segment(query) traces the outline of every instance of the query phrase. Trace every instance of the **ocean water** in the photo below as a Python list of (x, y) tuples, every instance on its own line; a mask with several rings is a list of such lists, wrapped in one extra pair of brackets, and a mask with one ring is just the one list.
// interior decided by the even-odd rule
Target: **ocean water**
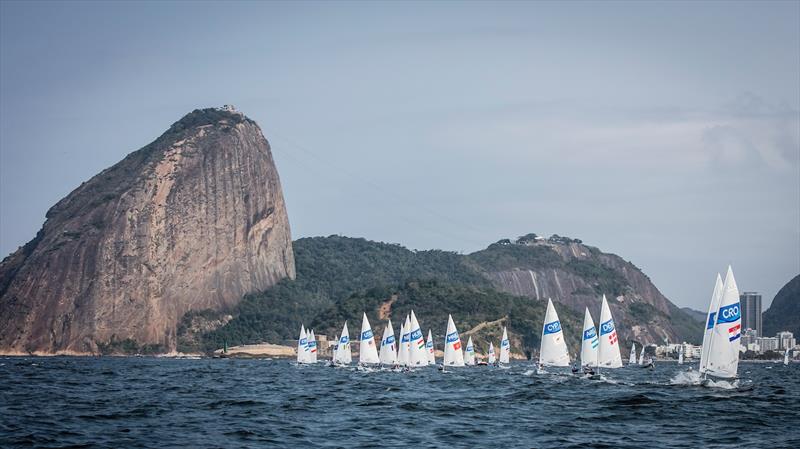
[(604, 371), (604, 380), (591, 380), (570, 375), (567, 370), (552, 369), (546, 374), (534, 374), (531, 363), (513, 363), (510, 369), (476, 367), (440, 372), (433, 367), (408, 373), (313, 366), (297, 366), (285, 360), (114, 358), (0, 357), (0, 447), (106, 447), (110, 448), (171, 447), (552, 447), (666, 448), (711, 447), (800, 448), (800, 365), (742, 363), (740, 369), (741, 380), (735, 385), (724, 382), (714, 387), (698, 386), (696, 376), (674, 363), (659, 363), (653, 371), (633, 367)]

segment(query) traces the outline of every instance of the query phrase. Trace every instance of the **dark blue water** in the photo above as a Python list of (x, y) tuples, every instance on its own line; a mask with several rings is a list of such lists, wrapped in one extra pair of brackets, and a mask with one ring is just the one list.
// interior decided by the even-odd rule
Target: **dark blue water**
[(529, 363), (517, 363), (507, 370), (481, 367), (442, 373), (430, 368), (411, 373), (371, 372), (315, 366), (297, 367), (286, 361), (216, 359), (188, 360), (137, 358), (0, 358), (0, 447), (98, 447), (121, 448), (156, 447), (390, 447), (413, 446), (436, 447), (666, 447), (725, 447), (800, 448), (800, 365), (742, 364), (739, 371), (743, 378), (738, 388), (714, 388), (672, 383), (678, 371), (687, 369), (672, 363), (660, 363), (654, 371), (630, 367), (607, 372), (608, 381), (586, 380), (563, 373), (532, 374)]

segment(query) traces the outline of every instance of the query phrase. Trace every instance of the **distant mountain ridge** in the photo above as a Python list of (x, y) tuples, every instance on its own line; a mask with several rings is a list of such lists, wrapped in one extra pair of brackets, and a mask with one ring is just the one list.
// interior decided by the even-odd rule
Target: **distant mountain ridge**
[[(526, 345), (522, 350), (536, 351), (547, 297), (552, 297), (568, 332), (580, 328), (584, 307), (588, 306), (596, 322), (599, 318), (600, 299), (603, 293), (608, 297), (622, 342), (653, 343), (684, 341), (697, 342), (702, 334), (702, 325), (666, 299), (639, 269), (615, 255), (602, 252), (577, 240), (557, 236), (533, 239), (529, 235), (513, 241), (505, 239), (467, 256), (445, 251), (412, 251), (397, 245), (339, 236), (304, 238), (293, 243), (297, 273), (296, 281), (285, 281), (266, 291), (246, 297), (231, 314), (235, 318), (215, 330), (187, 340), (200, 341), (199, 346), (186, 346), (186, 350), (201, 348), (207, 350), (228, 344), (295, 339), (301, 322), (314, 327), (318, 334), (338, 333), (344, 320), (350, 321), (351, 333), (360, 323), (362, 312), (368, 313), (375, 329), (382, 330), (385, 319), (392, 318), (397, 332), (400, 316), (414, 307), (423, 326), (432, 326), (435, 335), (439, 326), (443, 328), (447, 313), (451, 313), (462, 331), (481, 322), (507, 318), (512, 339)], [(198, 327), (197, 321), (206, 319), (195, 314), (185, 317), (185, 328)], [(566, 336), (574, 350), (579, 343), (579, 334)], [(381, 308), (393, 298), (390, 316)], [(472, 299), (486, 297), (486, 305)], [(513, 308), (521, 315), (509, 314)]]

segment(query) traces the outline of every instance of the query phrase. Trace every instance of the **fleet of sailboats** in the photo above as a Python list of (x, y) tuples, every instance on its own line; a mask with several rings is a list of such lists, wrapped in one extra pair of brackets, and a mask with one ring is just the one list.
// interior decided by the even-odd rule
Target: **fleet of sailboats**
[[(732, 379), (737, 377), (741, 328), (741, 316), (738, 288), (730, 266), (724, 280), (717, 274), (709, 306), (700, 358), (700, 372), (704, 379)], [(436, 364), (434, 338), (430, 328), (425, 339), (416, 315), (412, 310), (401, 324), (399, 345), (396, 340), (391, 321), (387, 322), (378, 348), (367, 314), (363, 313), (359, 344), (359, 365), (383, 365), (389, 367), (417, 368)], [(616, 328), (607, 299), (603, 294), (599, 322), (597, 329), (588, 307), (585, 311), (579, 358), (584, 372), (592, 373), (594, 368), (618, 368), (623, 366)], [(571, 362), (560, 320), (552, 300), (548, 299), (542, 330), (539, 357), (539, 367), (567, 367)], [(447, 326), (444, 338), (444, 350), (443, 367), (473, 366), (478, 364), (472, 335), (464, 348), (452, 315), (448, 315)], [(315, 333), (301, 325), (297, 349), (297, 364), (316, 363), (318, 354)], [(349, 365), (352, 360), (348, 327), (346, 320), (333, 351), (332, 362), (336, 365)], [(487, 357), (488, 364), (508, 364), (510, 360), (510, 343), (507, 329), (504, 325), (500, 346), (499, 359), (497, 361), (493, 342), (489, 342)], [(632, 343), (629, 356), (629, 365), (649, 366), (652, 362), (645, 363), (645, 346), (641, 346), (637, 361), (637, 346)], [(678, 364), (684, 364), (683, 346), (678, 350)], [(789, 364), (789, 350), (784, 355), (784, 364)]]

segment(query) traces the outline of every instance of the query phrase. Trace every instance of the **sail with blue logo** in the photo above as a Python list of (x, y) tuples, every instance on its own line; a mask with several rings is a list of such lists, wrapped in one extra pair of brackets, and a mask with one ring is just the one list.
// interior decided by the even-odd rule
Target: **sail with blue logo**
[(560, 321), (551, 299), (548, 299), (547, 309), (544, 320), (541, 342), (539, 362), (541, 366), (569, 366), (570, 362), (569, 356)]
[(359, 352), (359, 364), (378, 364), (380, 362), (374, 337), (371, 326), (365, 313), (363, 315), (360, 337)]
[(716, 315), (723, 292), (723, 282), (720, 274), (718, 272), (712, 295), (706, 320), (706, 324), (704, 332), (701, 351), (699, 371), (702, 373), (706, 372), (708, 361), (708, 355), (711, 342), (711, 338), (716, 320)]
[(594, 323), (588, 308), (585, 309), (585, 319), (584, 317), (580, 360), (581, 358), (581, 366), (586, 367), (596, 367), (599, 341)]
[(612, 315), (605, 295), (603, 295), (602, 300), (599, 329), (600, 333), (599, 339), (600, 341), (598, 351), (598, 366), (606, 368), (619, 368), (623, 366), (617, 333)]
[(464, 359), (460, 338), (457, 330), (451, 315), (448, 315), (448, 321), (447, 330), (445, 336), (444, 366), (465, 366)]
[(298, 341), (297, 354), (297, 363), (309, 363), (310, 361), (308, 343), (308, 337), (305, 329), (303, 325), (301, 325), (301, 329)]
[(315, 331), (311, 330), (308, 336), (307, 346), (309, 350), (309, 363), (317, 363), (318, 359), (317, 358), (318, 353), (317, 352), (317, 344), (314, 332)]
[(409, 346), (410, 336), (410, 318), (411, 317), (407, 316), (404, 322), (401, 326), (400, 339), (398, 350), (398, 364), (401, 366), (408, 366), (409, 358), (409, 352), (410, 344)]
[(729, 265), (724, 284), (723, 292), (720, 302), (713, 331), (711, 335), (706, 369), (705, 373), (720, 378), (733, 378), (737, 376), (739, 357), (739, 351), (741, 331), (741, 313), (739, 299), (739, 291), (730, 266)]
[(629, 365), (633, 365), (637, 363), (636, 351), (636, 347), (634, 342), (632, 345), (629, 356)]
[(506, 327), (504, 326), (502, 339), (500, 345), (499, 363), (509, 364), (510, 360), (510, 341), (509, 341)]
[(423, 334), (415, 313), (414, 313), (412, 309), (410, 321), (411, 325), (409, 339), (409, 366), (416, 367), (426, 366), (429, 364), (428, 359), (428, 351), (427, 351)]
[(397, 346), (391, 321), (389, 320), (382, 337), (379, 357), (381, 364), (391, 366), (397, 364)]
[(475, 355), (474, 345), (471, 336), (470, 336), (467, 343), (465, 350), (465, 365), (469, 366), (473, 366), (476, 364)]
[(352, 357), (350, 344), (349, 333), (346, 320), (345, 321), (342, 332), (339, 338), (334, 359), (334, 363), (342, 365), (349, 365), (352, 361)]
[(430, 329), (426, 341), (426, 348), (428, 355), (428, 365), (436, 365), (435, 359), (435, 355), (434, 344), (432, 337), (432, 333)]
[(487, 358), (487, 362), (490, 366), (491, 365), (495, 364), (496, 360), (495, 349), (492, 342), (490, 342), (489, 345)]

